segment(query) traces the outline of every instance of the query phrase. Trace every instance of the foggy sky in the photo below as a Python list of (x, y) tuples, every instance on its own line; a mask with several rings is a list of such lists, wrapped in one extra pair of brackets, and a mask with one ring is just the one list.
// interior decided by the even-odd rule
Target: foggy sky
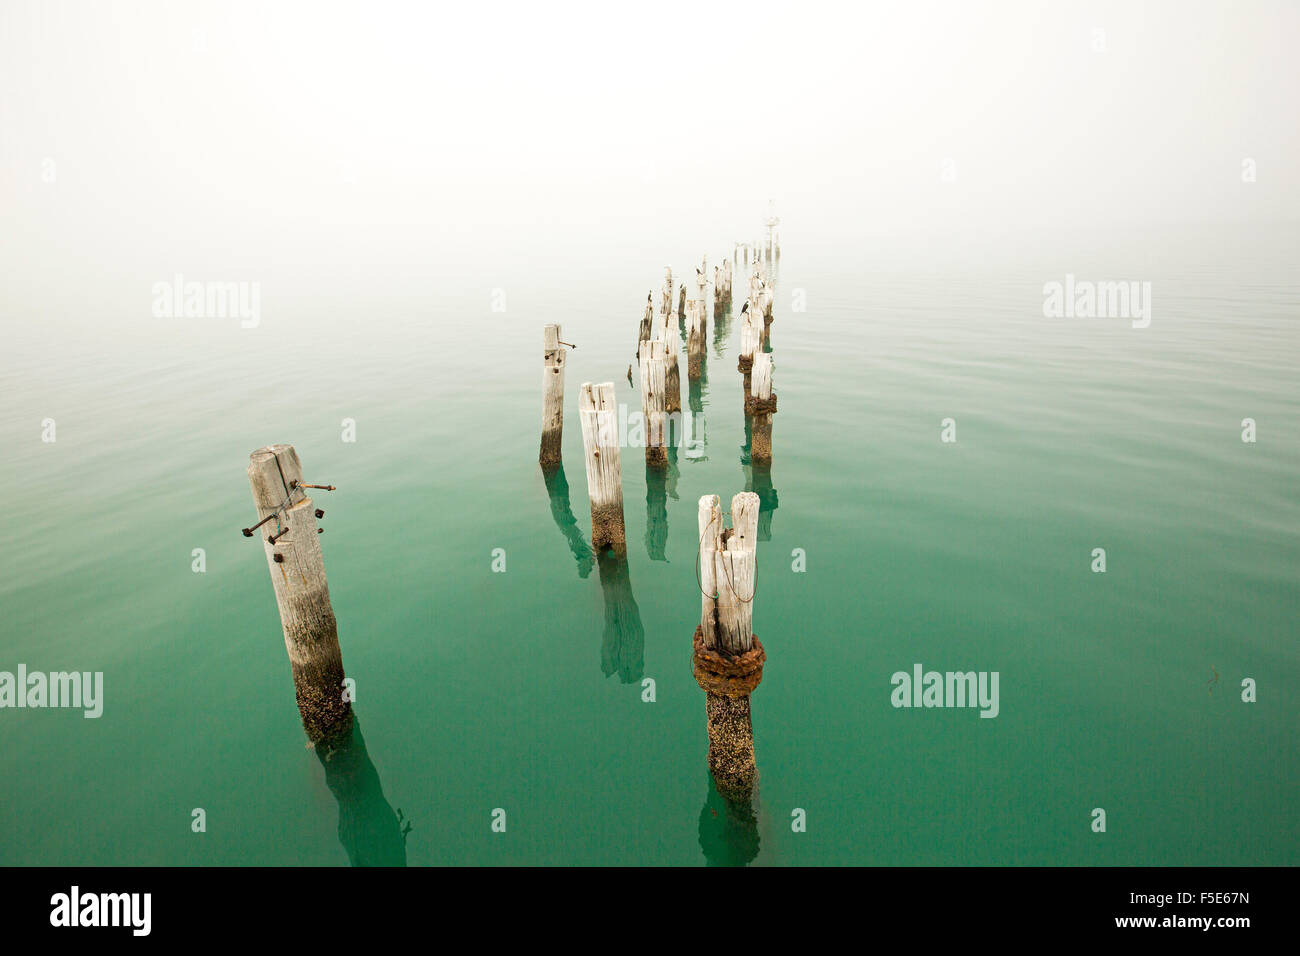
[[(415, 243), (477, 257), (545, 241), (597, 244), (611, 237), (672, 229), (721, 242), (775, 201), (789, 222), (825, 238), (941, 230), (952, 224), (984, 230), (1117, 228), (1148, 222), (1285, 221), (1297, 219), (1297, 4), (1260, 2), (835, 4), (609, 5), (6, 2), (0, 8), (0, 241), (11, 272), (46, 281), (71, 269), (88, 280), (126, 270), (169, 276), (179, 248), (241, 276), (241, 263), (275, 258), (343, 262), (373, 254), (399, 261)], [(1242, 184), (1242, 162), (1256, 162), (1258, 182)], [(1094, 50), (1095, 30), (1104, 30), (1105, 52)]]

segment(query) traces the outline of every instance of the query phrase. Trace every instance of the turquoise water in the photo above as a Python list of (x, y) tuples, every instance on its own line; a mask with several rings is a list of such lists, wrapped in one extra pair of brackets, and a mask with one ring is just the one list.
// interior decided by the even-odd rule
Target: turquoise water
[[(1297, 862), (1297, 643), (1300, 431), (1297, 231), (1232, 228), (901, 249), (881, 240), (825, 242), (789, 209), (772, 334), (778, 395), (770, 476), (748, 465), (733, 324), (708, 353), (703, 458), (677, 457), (666, 482), (648, 482), (639, 448), (622, 451), (629, 556), (625, 575), (581, 555), (590, 527), (575, 396), (582, 381), (614, 381), (619, 401), (640, 406), (626, 379), (643, 298), (671, 261), (679, 278), (730, 250), (722, 235), (694, 244), (671, 234), (498, 256), (486, 247), (415, 265), (355, 239), (346, 256), (312, 270), (268, 263), (253, 273), (211, 249), (194, 265), (77, 262), (63, 278), (36, 270), (9, 280), (1, 419), (0, 669), (103, 671), (104, 716), (92, 721), (71, 710), (0, 710), (0, 864), (706, 864), (1293, 864)], [(245, 473), (249, 451), (273, 441), (295, 444), (309, 480), (339, 486), (318, 494), (333, 607), (365, 741), (334, 765), (306, 748), (262, 549), (238, 534), (255, 516)], [(698, 497), (754, 488), (765, 499), (754, 620), (769, 659), (752, 707), (761, 796), (753, 824), (735, 823), (708, 783), (703, 695), (690, 674)], [(152, 318), (149, 287), (172, 272), (261, 277), (263, 321)], [(1153, 323), (1042, 317), (1043, 284), (1066, 276), (1153, 282)], [(1000, 711), (892, 708), (890, 676), (919, 662), (932, 669), (1000, 672)], [(573, 350), (566, 375), (565, 482), (548, 487), (537, 465), (542, 324), (559, 321)], [(1258, 682), (1258, 702), (1240, 701), (1242, 678)], [(1107, 573), (1090, 572), (1095, 547), (1107, 549)], [(940, 421), (952, 417), (958, 441), (940, 442)], [(1091, 832), (1094, 807), (1107, 810), (1107, 832)], [(191, 832), (192, 809), (206, 810), (207, 832)], [(1245, 417), (1257, 421), (1258, 442), (1240, 440)], [(807, 811), (807, 832), (791, 832), (793, 809)], [(507, 832), (492, 832), (493, 809), (506, 810)], [(41, 441), (43, 419), (55, 419), (57, 441)], [(655, 702), (642, 701), (642, 677), (655, 679)], [(205, 549), (206, 572), (191, 571), (194, 548)], [(345, 417), (356, 421), (356, 442), (341, 441)]]

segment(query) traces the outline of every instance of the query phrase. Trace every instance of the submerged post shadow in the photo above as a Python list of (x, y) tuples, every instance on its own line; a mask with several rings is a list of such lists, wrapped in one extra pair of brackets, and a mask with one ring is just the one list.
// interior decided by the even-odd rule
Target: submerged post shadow
[(745, 866), (757, 857), (760, 847), (756, 806), (757, 787), (751, 799), (730, 799), (719, 793), (712, 774), (710, 772), (705, 803), (700, 814), (698, 832), (699, 845), (709, 866)]
[(326, 783), (338, 803), (339, 812), (338, 837), (353, 867), (382, 866), (403, 868), (407, 865), (405, 843), (412, 826), (403, 816), (401, 810), (394, 811), (384, 795), (381, 782), (368, 754), (358, 721), (354, 718), (349, 732), (345, 736), (318, 741), (314, 748), (324, 770)]
[(745, 490), (756, 493), (759, 498), (758, 541), (771, 541), (771, 526), (773, 514), (779, 505), (778, 493), (772, 484), (771, 463), (753, 463), (751, 456), (753, 437), (753, 417), (746, 414), (744, 422), (744, 441), (741, 451), (741, 463), (745, 476)]
[(730, 334), (732, 313), (731, 306), (728, 305), (721, 310), (715, 310), (713, 338), (714, 354), (715, 358), (721, 358), (724, 354), (726, 345)]
[(606, 677), (616, 673), (622, 683), (629, 684), (639, 681), (643, 675), (645, 635), (638, 607), (632, 590), (628, 563), (624, 555), (617, 554), (611, 549), (604, 549), (596, 556), (605, 607), (605, 618), (601, 649), (601, 668)]
[(585, 536), (580, 530), (571, 508), (569, 487), (562, 462), (554, 467), (543, 467), (543, 476), (550, 503), (552, 516), (557, 526), (563, 534), (576, 561), (579, 577), (584, 579), (588, 577), (594, 564), (594, 554)]
[(646, 495), (647, 517), (645, 541), (648, 556), (653, 561), (666, 561), (666, 546), (668, 534), (667, 498), (677, 499), (676, 485), (680, 472), (677, 462), (678, 454), (676, 446), (670, 444), (667, 453), (667, 467), (646, 466)]

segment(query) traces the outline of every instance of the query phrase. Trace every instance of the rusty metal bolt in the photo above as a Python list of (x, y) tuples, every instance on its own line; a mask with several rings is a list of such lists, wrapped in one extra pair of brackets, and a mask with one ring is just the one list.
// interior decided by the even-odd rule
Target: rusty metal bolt
[(252, 537), (254, 530), (271, 520), (276, 514), (272, 513), (251, 527), (242, 529), (242, 532), (245, 537)]
[(277, 552), (273, 554), (273, 559), (275, 563), (283, 563), (284, 559), (282, 554)]
[(314, 513), (316, 518), (319, 519), (323, 518), (325, 515), (324, 509), (316, 509)]

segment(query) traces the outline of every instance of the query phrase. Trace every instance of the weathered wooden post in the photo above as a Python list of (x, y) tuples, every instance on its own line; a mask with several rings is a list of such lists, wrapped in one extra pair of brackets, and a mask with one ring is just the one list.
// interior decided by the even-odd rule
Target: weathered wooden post
[(677, 324), (671, 320), (670, 316), (665, 315), (665, 322), (662, 328), (662, 338), (664, 346), (665, 381), (665, 412), (668, 417), (669, 428), (676, 428), (677, 436), (669, 435), (668, 444), (675, 447), (677, 443), (674, 439), (680, 437), (681, 425), (680, 421), (682, 408), (679, 363), (679, 354), (681, 350), (681, 342)]
[(309, 739), (314, 742), (341, 739), (351, 730), (353, 716), (349, 696), (345, 694), (343, 668), (336, 621), (331, 607), (316, 519), (320, 515), (306, 491), (300, 461), (292, 444), (275, 444), (255, 450), (250, 456), (248, 476), (260, 523), (244, 531), (251, 538), (255, 527), (260, 530), (290, 660), (298, 708)]
[(755, 595), (758, 495), (744, 491), (732, 498), (732, 529), (724, 529), (718, 495), (705, 495), (699, 501), (701, 620), (693, 640), (693, 673), (705, 694), (709, 747), (708, 763), (720, 794), (732, 800), (746, 799), (752, 794), (757, 777), (750, 712), (750, 695), (760, 682), (766, 654), (752, 629), (752, 603)]
[(547, 324), (544, 329), (543, 360), (543, 421), (539, 460), (544, 469), (556, 467), (562, 460), (562, 434), (564, 399), (564, 371), (566, 351), (560, 342), (561, 326), (557, 324)]
[(697, 269), (697, 281), (698, 297), (702, 306), (706, 308), (708, 279), (707, 276), (707, 256), (705, 256), (699, 269)]
[(772, 388), (773, 361), (771, 353), (759, 351), (754, 354), (749, 393), (746, 402), (746, 414), (753, 416), (753, 423), (751, 447), (751, 462), (756, 465), (770, 465), (772, 459), (771, 438), (772, 418), (777, 408), (777, 397)]
[(653, 290), (648, 293), (644, 312), (639, 326), (637, 346), (637, 353), (639, 356), (640, 346), (641, 342), (647, 341), (652, 337), (653, 327)]
[(665, 313), (671, 313), (672, 309), (673, 295), (673, 290), (672, 271), (670, 266), (666, 266), (664, 283), (662, 291), (662, 300), (661, 311)]
[(763, 320), (762, 341), (763, 348), (770, 346), (770, 328), (773, 320), (774, 291), (770, 283), (764, 280), (759, 291), (759, 299), (761, 307)]
[(613, 383), (582, 383), (579, 395), (579, 416), (584, 439), (585, 461), (591, 512), (593, 548), (598, 555), (608, 548), (621, 555), (627, 552), (623, 508), (617, 411)]
[(724, 303), (725, 307), (729, 309), (732, 304), (733, 265), (731, 260), (727, 258), (724, 262), (723, 277), (725, 289)]
[(645, 459), (647, 465), (658, 467), (667, 465), (666, 442), (666, 368), (663, 339), (653, 339), (642, 343), (639, 358), (642, 408), (645, 434)]
[(688, 379), (695, 380), (701, 377), (706, 352), (707, 338), (706, 323), (703, 316), (702, 303), (697, 300), (689, 300), (687, 306), (688, 336), (687, 340), (688, 362)]
[(741, 333), (738, 360), (738, 369), (743, 375), (743, 395), (747, 405), (751, 384), (751, 378), (754, 356), (760, 349), (760, 333), (757, 325), (758, 321), (756, 300), (751, 297), (742, 313)]
[(684, 283), (680, 286), (678, 308), (678, 316), (679, 324), (685, 317), (685, 312), (687, 300), (686, 287)]

